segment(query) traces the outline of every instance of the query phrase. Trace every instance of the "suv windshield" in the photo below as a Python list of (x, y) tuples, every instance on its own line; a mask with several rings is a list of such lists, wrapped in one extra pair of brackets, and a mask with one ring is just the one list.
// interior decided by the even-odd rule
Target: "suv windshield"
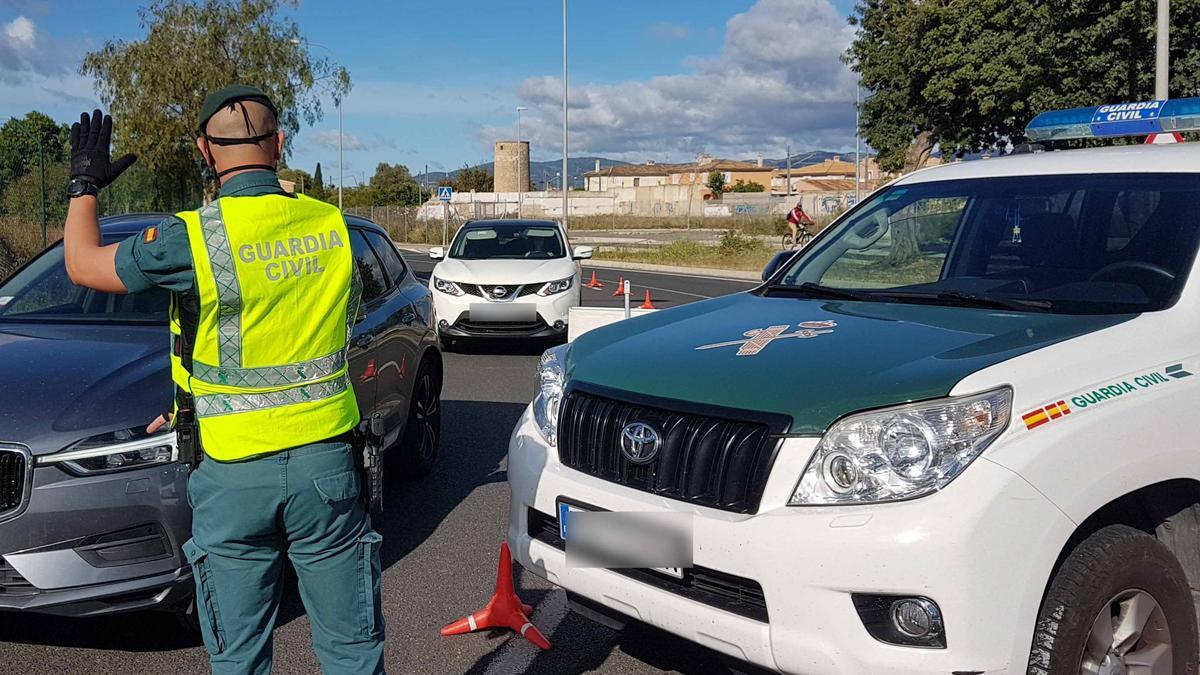
[(900, 185), (883, 190), (849, 214), (777, 276), (765, 292), (861, 300), (927, 303), (1031, 311), (1100, 314), (1160, 310), (1176, 300), (1196, 252), (1200, 218), (1200, 177), (1188, 174), (1104, 174), (1100, 175), (1057, 175), (972, 179)]
[(461, 259), (546, 259), (565, 257), (564, 246), (556, 226), (543, 223), (491, 223), (467, 226), (456, 235), (449, 257)]
[(165, 290), (155, 290), (133, 295), (110, 294), (80, 287), (73, 284), (67, 276), (63, 258), (63, 248), (61, 243), (52, 247), (0, 285), (0, 322), (10, 321), (166, 324), (169, 295)]

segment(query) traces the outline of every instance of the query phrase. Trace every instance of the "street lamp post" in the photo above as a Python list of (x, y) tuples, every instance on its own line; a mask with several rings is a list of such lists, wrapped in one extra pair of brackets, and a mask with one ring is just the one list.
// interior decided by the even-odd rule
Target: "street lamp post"
[[(343, 120), (342, 99), (342, 95), (335, 95), (334, 101), (337, 108), (339, 121), (338, 136), (339, 177), (338, 192), (338, 207), (340, 211), (343, 207), (344, 166), (343, 153)], [(318, 47), (327, 51), (334, 60), (344, 69), (333, 50), (326, 46), (318, 43), (314, 43), (306, 39), (294, 38), (290, 41), (297, 45), (302, 43), (312, 47)]]
[[(562, 172), (565, 181), (569, 175), (568, 164), (568, 78), (567, 57), (568, 53), (567, 46), (567, 0), (562, 0), (562, 68), (563, 72), (562, 93), (562, 111), (563, 115), (562, 142), (563, 147)], [(564, 231), (568, 226), (568, 197), (569, 191), (561, 180), (560, 185), (562, 189), (562, 201), (563, 207), (562, 222)]]
[(1155, 75), (1155, 98), (1159, 100), (1165, 100), (1169, 98), (1169, 0), (1157, 0), (1156, 66)]
[(517, 134), (517, 142), (518, 146), (516, 155), (518, 187), (518, 218), (523, 217), (523, 196), (524, 182), (522, 178), (522, 166), (520, 154), (520, 149), (522, 148), (521, 131), (521, 113), (528, 108), (524, 106), (516, 106), (516, 112)]

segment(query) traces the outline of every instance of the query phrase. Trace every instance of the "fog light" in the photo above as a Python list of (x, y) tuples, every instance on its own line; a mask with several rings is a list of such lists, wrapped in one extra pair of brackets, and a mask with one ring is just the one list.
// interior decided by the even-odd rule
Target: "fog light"
[(443, 319), (438, 321), (438, 329), (445, 330), (449, 328), (449, 324), (447, 320)]
[(888, 644), (900, 646), (946, 649), (947, 641), (944, 619), (936, 602), (929, 598), (920, 596), (874, 595), (853, 593), (851, 599), (867, 632), (878, 641)]
[(908, 637), (919, 638), (925, 638), (934, 633), (940, 623), (936, 606), (924, 599), (905, 599), (894, 602), (891, 609), (892, 620), (897, 630)]
[(558, 320), (554, 322), (553, 327), (555, 330), (561, 330), (565, 327), (565, 323), (561, 320)]

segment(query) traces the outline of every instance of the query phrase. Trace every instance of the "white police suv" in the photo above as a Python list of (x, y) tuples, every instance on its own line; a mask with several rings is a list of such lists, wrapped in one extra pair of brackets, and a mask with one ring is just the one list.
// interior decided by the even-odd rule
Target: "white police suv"
[[(791, 673), (1196, 673), (1200, 566), (1200, 275), (1195, 272), (1200, 224), (1200, 145), (1179, 144), (1036, 152), (941, 166), (905, 176), (864, 199), (803, 250), (774, 260), (758, 289), (615, 323), (547, 352), (540, 361), (539, 392), (510, 438), (508, 472), (512, 495), (508, 538), (521, 564), (566, 589), (581, 607), (638, 619), (758, 666)], [(1047, 112), (1029, 124), (1030, 139), (1051, 145), (1062, 139), (1200, 129), (1200, 98)], [(586, 541), (590, 558), (567, 553), (588, 531), (571, 523), (604, 514), (682, 514), (690, 527), (659, 530), (650, 516)]]

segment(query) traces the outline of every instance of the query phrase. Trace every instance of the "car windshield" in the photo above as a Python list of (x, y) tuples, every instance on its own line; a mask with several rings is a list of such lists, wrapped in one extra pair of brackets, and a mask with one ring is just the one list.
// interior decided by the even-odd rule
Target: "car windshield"
[(166, 324), (169, 295), (164, 289), (129, 295), (100, 292), (74, 285), (67, 276), (63, 256), (63, 248), (61, 243), (52, 247), (0, 285), (0, 322), (129, 323)]
[(1098, 175), (1049, 175), (958, 180), (893, 186), (873, 195), (801, 254), (764, 289), (766, 293), (861, 300), (941, 304), (1000, 309), (1080, 314), (1126, 313), (1162, 309), (1176, 300), (1196, 252), (1200, 218), (1200, 177), (1187, 174), (1102, 174)]
[(450, 257), (460, 259), (547, 259), (565, 257), (564, 246), (556, 225), (541, 223), (490, 223), (485, 225), (471, 225), (460, 231), (455, 238), (450, 253)]

